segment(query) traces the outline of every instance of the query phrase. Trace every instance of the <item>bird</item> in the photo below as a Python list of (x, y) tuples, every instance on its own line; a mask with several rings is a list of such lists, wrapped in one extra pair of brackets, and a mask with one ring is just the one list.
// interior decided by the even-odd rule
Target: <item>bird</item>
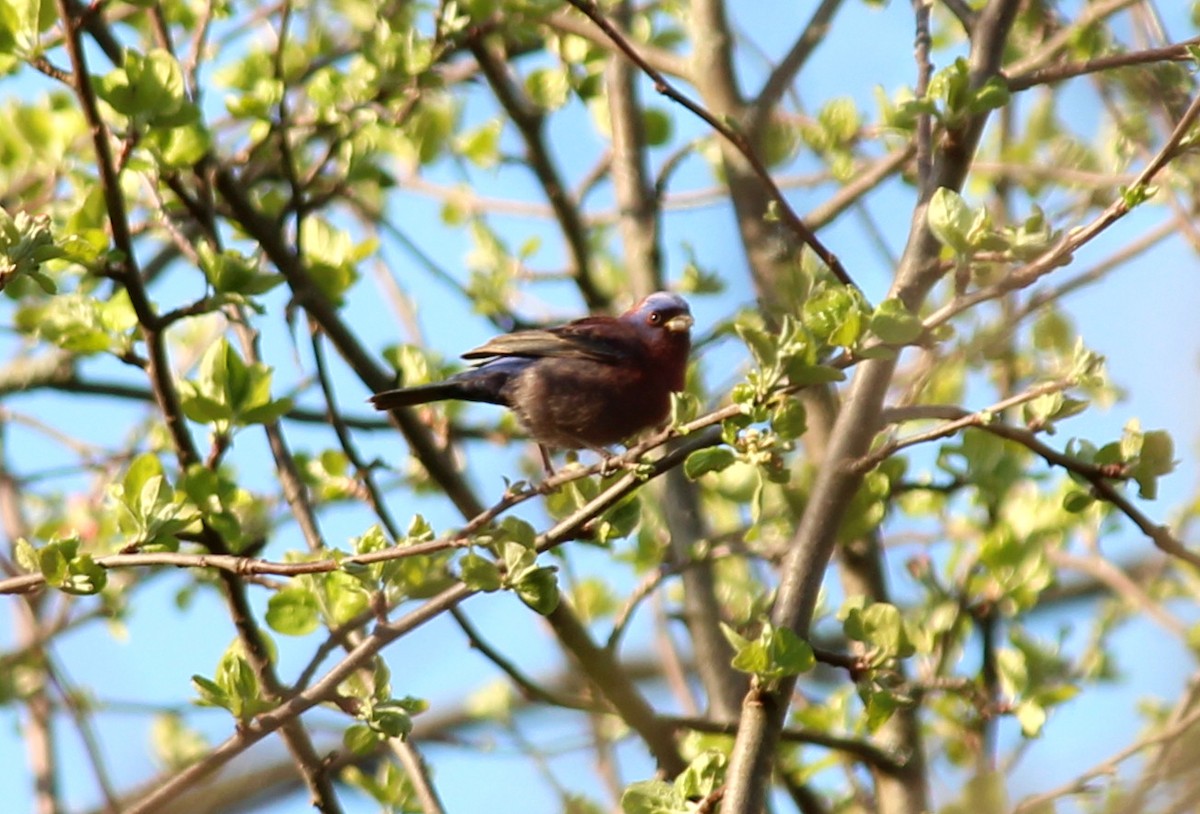
[(501, 335), (461, 355), (475, 365), (440, 382), (384, 391), (369, 397), (376, 410), (387, 411), (445, 400), (491, 403), (509, 408), (540, 449), (546, 472), (552, 474), (549, 449), (592, 449), (608, 461), (608, 447), (665, 422), (671, 409), (671, 394), (683, 390), (694, 322), (687, 302), (677, 294), (659, 291), (644, 297), (619, 316), (589, 316), (547, 329), (521, 330)]

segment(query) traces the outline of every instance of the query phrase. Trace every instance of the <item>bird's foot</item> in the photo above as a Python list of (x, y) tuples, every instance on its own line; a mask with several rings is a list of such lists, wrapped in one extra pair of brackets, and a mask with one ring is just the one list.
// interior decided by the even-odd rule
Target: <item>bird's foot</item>
[(628, 468), (629, 464), (623, 460), (622, 455), (618, 454), (607, 448), (601, 447), (592, 447), (593, 451), (597, 453), (601, 459), (599, 473), (602, 479), (616, 474), (623, 469)]

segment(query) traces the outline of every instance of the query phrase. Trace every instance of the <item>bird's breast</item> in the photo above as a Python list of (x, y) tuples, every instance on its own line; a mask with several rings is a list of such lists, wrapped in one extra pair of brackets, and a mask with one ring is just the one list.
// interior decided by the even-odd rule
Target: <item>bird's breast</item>
[(669, 411), (671, 386), (665, 379), (648, 375), (643, 367), (635, 364), (604, 364), (589, 360), (558, 358), (544, 358), (529, 366), (510, 382), (508, 400), (520, 420), (536, 441), (545, 445), (560, 448), (605, 447), (622, 441), (665, 420)]

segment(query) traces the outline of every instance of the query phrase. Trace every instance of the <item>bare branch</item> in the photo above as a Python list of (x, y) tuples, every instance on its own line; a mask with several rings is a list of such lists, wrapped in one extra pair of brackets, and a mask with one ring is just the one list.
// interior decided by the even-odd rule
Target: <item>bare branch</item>
[(853, 287), (857, 287), (836, 256), (824, 246), (814, 233), (795, 213), (745, 135), (681, 93), (658, 71), (641, 59), (640, 55), (600, 12), (593, 0), (567, 0), (606, 33), (628, 58), (653, 80), (656, 91), (679, 104), (701, 119), (736, 148), (753, 169), (757, 177), (778, 207), (783, 220), (805, 244), (809, 246), (841, 283)]
[(746, 127), (747, 132), (755, 139), (784, 94), (828, 32), (834, 17), (842, 4), (843, 0), (822, 0), (813, 13), (802, 32), (785, 55), (767, 77), (751, 107)]

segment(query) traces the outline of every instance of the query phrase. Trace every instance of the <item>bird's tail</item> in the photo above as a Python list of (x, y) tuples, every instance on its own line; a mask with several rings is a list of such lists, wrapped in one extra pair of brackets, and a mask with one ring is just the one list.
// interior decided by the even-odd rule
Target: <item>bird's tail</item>
[(375, 408), (381, 411), (464, 397), (460, 394), (461, 386), (447, 382), (389, 390), (371, 396), (369, 400)]
[(510, 366), (500, 365), (490, 365), (464, 371), (441, 382), (385, 391), (371, 396), (369, 400), (377, 410), (389, 410), (445, 400), (457, 400), (497, 404), (507, 406), (508, 402), (503, 393), (503, 388), (511, 374)]

